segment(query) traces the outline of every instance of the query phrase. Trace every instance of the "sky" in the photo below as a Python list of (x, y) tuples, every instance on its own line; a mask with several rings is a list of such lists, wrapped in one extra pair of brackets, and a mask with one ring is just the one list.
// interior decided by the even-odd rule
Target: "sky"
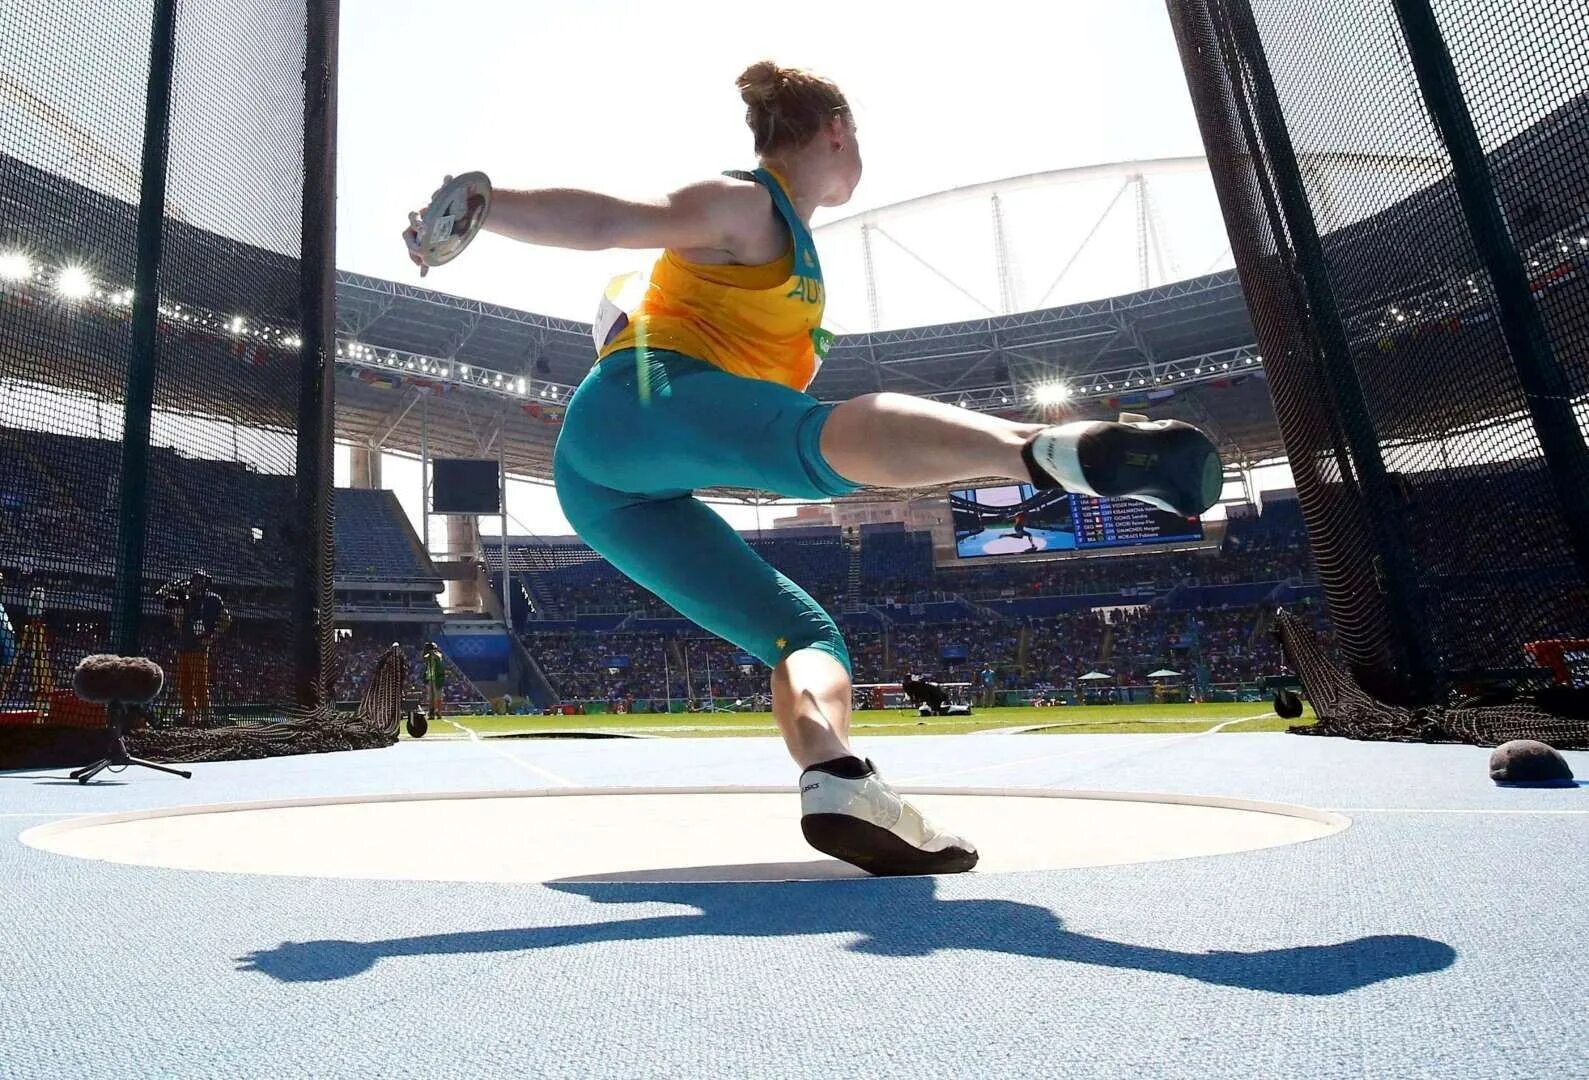
[[(813, 224), (952, 187), (1099, 162), (1200, 154), (1202, 150), (1162, 0), (995, 0), (989, 3), (807, 0), (798, 5), (759, 5), (703, 0), (671, 4), (586, 0), (552, 3), (491, 0), (345, 0), (342, 6), (338, 263), (346, 270), (417, 282), (398, 238), (409, 211), (423, 204), (444, 175), (480, 168), (504, 187), (577, 186), (619, 195), (654, 196), (727, 169), (754, 165), (735, 77), (761, 57), (816, 71), (836, 81), (852, 103), (866, 169), (852, 204), (820, 214)], [(575, 253), (533, 247), (487, 235), (461, 260), (426, 276), (428, 288), (588, 321), (603, 285), (615, 274), (649, 267), (654, 252)], [(1108, 193), (1087, 193), (1084, 217), (1101, 213)], [(466, 47), (431, 46), (441, 24)]]

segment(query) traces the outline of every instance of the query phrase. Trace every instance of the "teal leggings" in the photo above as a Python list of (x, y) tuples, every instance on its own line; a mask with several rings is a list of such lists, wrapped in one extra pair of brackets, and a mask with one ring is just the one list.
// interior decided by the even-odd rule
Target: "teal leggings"
[(697, 487), (745, 487), (812, 499), (850, 494), (859, 487), (835, 473), (820, 453), (820, 434), (833, 407), (783, 385), (732, 375), (698, 359), (671, 352), (624, 350), (598, 362), (570, 400), (554, 456), (555, 485), (564, 514), (581, 537), (616, 568), (694, 622), (772, 666), (797, 649), (825, 651), (850, 670), (849, 653), (832, 618), (805, 591), (762, 559), (722, 517), (691, 494)]

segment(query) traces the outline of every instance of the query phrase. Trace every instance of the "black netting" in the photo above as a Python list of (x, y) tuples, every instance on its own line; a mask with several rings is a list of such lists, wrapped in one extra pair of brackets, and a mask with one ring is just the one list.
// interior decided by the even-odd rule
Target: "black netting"
[[(150, 0), (86, 5), (59, 2), (30, 6), (27, 18), (7, 17), (0, 26), (0, 575), (0, 592), (12, 631), (9, 649), (0, 639), (0, 707), (14, 724), (35, 717), (60, 693), (70, 694), (72, 665), (82, 654), (108, 651), (109, 584), (117, 543), (122, 404), (132, 334), (121, 292), (131, 284), (136, 260), (136, 214), (152, 9)], [(71, 42), (82, 68), (63, 63), (63, 42)]]
[[(306, 11), (302, 0), (217, 5), (181, 0), (177, 6), (161, 285), (167, 316), (155, 386), (145, 578), (151, 587), (184, 579), (195, 567), (211, 574), (234, 623), (215, 639), (209, 655), (220, 686), (235, 672), (258, 702), (294, 702), (296, 634), (290, 607), (295, 565), (306, 553), (296, 522), (299, 354), (288, 341), (302, 324), (301, 210), (304, 175), (304, 73)], [(162, 635), (156, 659), (192, 651), (192, 630), (176, 624), (174, 642)], [(182, 668), (176, 667), (176, 703), (185, 713), (203, 712), (203, 702), (183, 703)]]
[(1170, 9), (1343, 656), (1357, 681), (1383, 699), (1438, 704), (1476, 680), (1523, 680), (1525, 642), (1585, 636), (1589, 629), (1589, 456), (1584, 444), (1589, 337), (1589, 32), (1578, 0), (1526, 5), (1416, 0), (1341, 0), (1315, 5), (1234, 0), (1171, 0)]
[(1571, 716), (1524, 699), (1506, 704), (1404, 707), (1389, 705), (1368, 694), (1332, 660), (1307, 622), (1292, 612), (1280, 612), (1274, 628), (1290, 664), (1305, 687), (1318, 722), (1291, 728), (1292, 733), (1390, 741), (1449, 742), (1493, 746), (1515, 739), (1535, 739), (1561, 749), (1589, 749), (1589, 719)]
[(217, 728), (199, 728), (176, 721), (147, 726), (129, 733), (127, 741), (131, 754), (154, 760), (193, 762), (211, 760), (260, 758), (299, 753), (351, 750), (390, 745), (397, 741), (408, 685), (407, 661), (400, 646), (394, 645), (383, 653), (366, 683), (357, 711), (333, 718), (328, 715), (306, 714), (274, 720), (243, 720)]
[[(383, 744), (397, 735), (385, 717), (333, 715), (332, 584), (329, 259), (335, 3), (330, 0), (253, 0), (219, 7), (194, 0), (46, 0), (0, 26), (0, 483), (0, 569), (13, 641), (1, 642), (0, 721), (85, 728), (97, 721), (71, 694), (71, 670), (84, 654), (131, 650), (159, 661), (168, 679), (140, 741), (146, 753), (205, 758)], [(199, 600), (190, 579), (196, 569), (208, 573), (215, 600)]]

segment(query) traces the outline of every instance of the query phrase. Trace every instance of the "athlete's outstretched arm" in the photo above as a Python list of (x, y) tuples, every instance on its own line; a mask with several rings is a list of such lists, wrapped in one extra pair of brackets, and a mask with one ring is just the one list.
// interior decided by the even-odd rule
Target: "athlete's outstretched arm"
[(693, 184), (653, 201), (634, 201), (576, 189), (494, 190), (489, 214), (481, 227), (513, 239), (535, 244), (581, 250), (676, 248), (736, 250), (746, 235), (768, 218), (766, 195), (756, 186), (723, 179)]

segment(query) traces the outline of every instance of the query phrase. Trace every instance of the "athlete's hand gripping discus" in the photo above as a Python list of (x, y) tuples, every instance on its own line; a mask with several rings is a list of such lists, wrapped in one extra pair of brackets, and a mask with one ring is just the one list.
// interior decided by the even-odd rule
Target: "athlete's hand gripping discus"
[(409, 226), (403, 234), (410, 257), (420, 268), (422, 278), (429, 268), (446, 264), (460, 255), (479, 231), (490, 209), (492, 188), (489, 179), (483, 172), (475, 171), (455, 176), (447, 176), (424, 211), (409, 213)]

